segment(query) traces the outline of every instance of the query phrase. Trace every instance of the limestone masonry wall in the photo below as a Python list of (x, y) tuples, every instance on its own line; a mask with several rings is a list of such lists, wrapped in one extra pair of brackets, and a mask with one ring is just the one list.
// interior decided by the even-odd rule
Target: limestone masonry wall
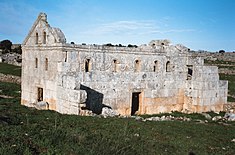
[(219, 81), (218, 68), (214, 66), (204, 66), (204, 60), (200, 57), (194, 57), (189, 53), (189, 49), (181, 45), (171, 45), (168, 40), (153, 40), (147, 45), (142, 45), (138, 47), (110, 47), (106, 45), (85, 45), (67, 44), (62, 31), (57, 28), (52, 28), (47, 22), (46, 14), (41, 13), (38, 17), (31, 29), (22, 46), (23, 51), (22, 60), (22, 104), (28, 106), (33, 106), (38, 103), (47, 101), (49, 109), (68, 114), (84, 115), (89, 110), (100, 115), (103, 107), (107, 107), (112, 109), (122, 115), (145, 114), (152, 114), (164, 112), (178, 111), (189, 112), (222, 111), (223, 105), (227, 103), (227, 89), (228, 85), (227, 81)]

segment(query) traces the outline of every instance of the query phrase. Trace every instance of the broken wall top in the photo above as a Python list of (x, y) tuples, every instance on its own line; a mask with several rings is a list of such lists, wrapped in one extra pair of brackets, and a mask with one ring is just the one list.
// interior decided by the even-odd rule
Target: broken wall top
[[(44, 13), (40, 13), (37, 19), (34, 23), (32, 27), (24, 41), (23, 40), (22, 46), (27, 46), (44, 45), (49, 45), (57, 43), (66, 43), (66, 39), (65, 36), (62, 31), (58, 28), (54, 28), (49, 25), (47, 21), (47, 15)], [(44, 34), (47, 37), (45, 37), (46, 39), (44, 43)]]
[(99, 50), (114, 51), (112, 52), (121, 51), (131, 52), (160, 53), (165, 54), (171, 56), (175, 56), (179, 54), (188, 54), (189, 50), (188, 48), (182, 45), (171, 45), (169, 40), (165, 39), (166, 40), (153, 40), (147, 45), (141, 45), (138, 47), (120, 47), (116, 46), (100, 45), (84, 45), (70, 44), (66, 43), (66, 39), (64, 33), (58, 28), (54, 28), (49, 25), (47, 21), (47, 15), (44, 13), (40, 13), (37, 19), (34, 23), (32, 27), (24, 41), (22, 45), (23, 47), (26, 46), (53, 46), (53, 45), (57, 46), (57, 42), (64, 46), (62, 47), (73, 48)]

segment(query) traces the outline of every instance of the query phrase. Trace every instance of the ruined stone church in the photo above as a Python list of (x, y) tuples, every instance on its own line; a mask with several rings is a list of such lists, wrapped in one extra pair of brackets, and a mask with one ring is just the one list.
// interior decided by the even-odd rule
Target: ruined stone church
[(203, 58), (199, 57), (194, 57), (190, 54), (189, 49), (181, 45), (171, 45), (168, 40), (153, 40), (149, 44), (136, 47), (123, 47), (103, 45), (96, 45), (74, 44), (66, 43), (66, 39), (62, 31), (58, 28), (53, 28), (48, 23), (46, 13), (40, 13), (24, 41), (22, 45), (23, 54), (22, 57), (22, 93), (21, 104), (26, 106), (33, 107), (42, 102), (47, 103), (47, 109), (53, 110), (67, 114), (83, 115), (86, 110), (99, 114), (103, 107), (108, 107), (122, 115), (147, 114), (152, 114), (175, 111), (190, 112), (223, 111), (223, 105), (227, 103), (227, 94), (228, 82), (219, 80), (218, 67), (214, 66), (205, 66)]

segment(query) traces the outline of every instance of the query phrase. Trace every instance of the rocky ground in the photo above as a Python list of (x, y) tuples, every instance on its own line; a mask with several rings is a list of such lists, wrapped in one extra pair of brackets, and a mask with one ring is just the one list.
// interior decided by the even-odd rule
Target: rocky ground
[(4, 82), (8, 82), (13, 83), (21, 84), (21, 78), (19, 76), (7, 75), (0, 73), (0, 81)]
[(0, 64), (2, 62), (18, 66), (21, 66), (22, 57), (21, 54), (14, 53), (10, 53), (2, 54), (0, 52)]

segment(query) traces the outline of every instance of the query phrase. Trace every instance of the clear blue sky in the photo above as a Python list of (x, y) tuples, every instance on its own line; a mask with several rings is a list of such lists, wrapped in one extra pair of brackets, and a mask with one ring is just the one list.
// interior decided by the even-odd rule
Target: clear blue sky
[(108, 43), (117, 44), (134, 44), (138, 45), (147, 43), (154, 39), (169, 39), (174, 44), (182, 44), (194, 50), (202, 50), (217, 51), (221, 49), (228, 51), (235, 51), (235, 0), (0, 0), (0, 40), (8, 39), (15, 43), (22, 43), (35, 20), (40, 12), (45, 12), (48, 16), (48, 21), (51, 26), (60, 28), (64, 33), (68, 42), (74, 41), (75, 43), (100, 44)]

